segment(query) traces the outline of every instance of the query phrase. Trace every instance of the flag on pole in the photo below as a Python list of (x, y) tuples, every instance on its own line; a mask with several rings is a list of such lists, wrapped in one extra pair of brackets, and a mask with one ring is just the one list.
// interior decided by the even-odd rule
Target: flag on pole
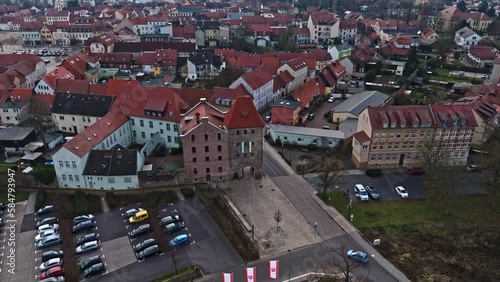
[(278, 279), (279, 273), (279, 261), (277, 260), (273, 260), (269, 261), (269, 277), (273, 279)]
[(233, 274), (231, 273), (222, 273), (222, 282), (233, 282)]
[(246, 281), (249, 282), (256, 282), (256, 268), (254, 267), (250, 268), (246, 268)]

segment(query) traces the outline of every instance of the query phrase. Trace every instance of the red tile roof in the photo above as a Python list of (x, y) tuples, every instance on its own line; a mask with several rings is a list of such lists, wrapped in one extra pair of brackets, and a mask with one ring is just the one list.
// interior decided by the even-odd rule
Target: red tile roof
[(118, 95), (120, 92), (122, 87), (128, 85), (140, 85), (139, 81), (135, 80), (129, 80), (113, 79), (109, 79), (107, 83), (107, 86), (106, 95)]
[(495, 48), (491, 46), (485, 45), (472, 45), (469, 50), (469, 53), (475, 57), (480, 59), (481, 60), (490, 61), (494, 61), (495, 59), (500, 57), (500, 52)]
[[(189, 107), (188, 105), (174, 89), (162, 87), (150, 87), (130, 84), (122, 85), (120, 92), (115, 94), (116, 100), (116, 106), (122, 109), (126, 115), (154, 119), (170, 121), (175, 122), (179, 122), (180, 114), (185, 112)], [(145, 114), (146, 105), (149, 99), (166, 101), (166, 105), (162, 116), (153, 116)]]
[(24, 60), (27, 60), (31, 62), (35, 65), (40, 62), (42, 61), (38, 56), (30, 54), (0, 54), (0, 66), (10, 66)]
[(188, 111), (181, 116), (181, 131), (183, 135), (187, 133), (197, 126), (196, 116), (199, 115), (199, 119), (207, 118), (210, 123), (217, 127), (223, 129), (224, 125), (224, 120), (225, 114), (214, 106), (206, 102), (206, 100), (198, 100), (198, 103)]
[(370, 141), (370, 137), (364, 132), (366, 131), (362, 131), (355, 133), (353, 136), (354, 139), (358, 140), (359, 143), (362, 144), (366, 142)]
[(56, 86), (55, 93), (63, 93), (82, 94), (88, 94), (90, 82), (87, 80), (74, 80), (62, 79), (58, 79), (56, 83)]
[(319, 95), (320, 95), (320, 87), (319, 87), (317, 79), (311, 79), (302, 85), (295, 91), (292, 94), (296, 101), (300, 102), (302, 107), (306, 107), (309, 102), (311, 101), (314, 96)]
[(274, 75), (276, 74), (275, 70), (268, 67), (261, 66), (247, 73), (240, 77), (254, 90), (255, 90), (261, 87), (265, 84), (272, 80)]
[(467, 127), (475, 127), (477, 124), (470, 105), (413, 105), (411, 106), (395, 106), (367, 107), (371, 125), (373, 129), (383, 129), (384, 119), (387, 123), (389, 128), (393, 128), (391, 124), (395, 123), (395, 128), (402, 128), (401, 123), (403, 120), (406, 124), (405, 128), (412, 126), (414, 122), (430, 122), (432, 128), (438, 128), (442, 127), (442, 120), (446, 117), (446, 127), (453, 127), (453, 123), (452, 119), (460, 119), (457, 126), (461, 126), (461, 119), (465, 119)]
[(241, 128), (264, 127), (264, 123), (259, 113), (255, 107), (253, 103), (253, 99), (249, 96), (240, 96), (242, 97), (237, 97), (234, 103), (228, 113), (224, 121), (225, 126), (230, 129), (237, 128)]
[(63, 147), (79, 157), (82, 157), (89, 152), (129, 120), (129, 117), (126, 116), (120, 108), (115, 108), (103, 117), (86, 129), (64, 144)]
[(90, 84), (89, 89), (89, 94), (96, 95), (106, 95), (107, 89), (107, 85), (103, 84)]
[(184, 101), (191, 107), (192, 107), (199, 103), (201, 98), (210, 99), (210, 98), (213, 94), (213, 90), (211, 89), (203, 89), (187, 87), (182, 87), (181, 96)]
[(278, 74), (278, 75), (285, 84), (287, 84), (295, 79), (294, 78), (288, 71), (289, 70), (286, 70), (282, 72)]
[(287, 64), (293, 71), (297, 71), (304, 68), (307, 68), (307, 64), (305, 63), (304, 58), (299, 57), (291, 60), (287, 62)]
[(26, 101), (30, 101), (33, 94), (33, 90), (31, 89), (14, 89), (12, 92), (11, 98), (17, 100)]

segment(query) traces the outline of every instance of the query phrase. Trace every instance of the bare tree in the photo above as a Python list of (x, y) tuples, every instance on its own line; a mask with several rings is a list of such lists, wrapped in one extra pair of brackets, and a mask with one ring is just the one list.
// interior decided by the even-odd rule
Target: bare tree
[(440, 167), (447, 166), (450, 160), (449, 154), (449, 150), (447, 149), (447, 145), (442, 139), (434, 138), (424, 143), (419, 151), (419, 154), (423, 164), (427, 171), (431, 172)]
[(431, 198), (436, 199), (442, 209), (444, 214), (448, 215), (451, 211), (454, 199), (457, 194), (459, 185), (461, 185), (463, 173), (457, 173), (456, 170), (451, 169), (448, 167), (438, 167), (431, 171), (429, 171), (428, 176), (424, 184), (426, 191), (430, 194)]
[(273, 215), (275, 222), (276, 220), (277, 226), (276, 228), (278, 232), (279, 228), (279, 224), (282, 220), (282, 214), (280, 210), (279, 209), (274, 212), (274, 217)]
[(345, 183), (348, 175), (347, 171), (345, 167), (341, 161), (335, 158), (331, 158), (324, 155), (320, 163), (321, 167), (321, 172), (317, 175), (320, 179), (323, 190), (323, 194), (326, 194), (327, 188), (333, 185), (341, 184)]
[(500, 118), (494, 118), (489, 121), (486, 127), (485, 134), (486, 140), (483, 144), (481, 160), (482, 175), (481, 180), (483, 186), (490, 196), (492, 210), (496, 208), (496, 203), (500, 194), (500, 154), (497, 152), (500, 152)]
[(51, 103), (48, 100), (38, 99), (35, 93), (30, 100), (27, 111), (23, 112), (22, 115), (23, 116), (22, 120), (27, 120), (27, 124), (33, 127), (38, 135), (41, 139), (45, 150), (48, 150), (48, 145), (46, 141), (45, 136), (46, 132), (53, 126), (51, 116), (47, 115), (47, 111), (50, 112)]
[(344, 244), (340, 244), (331, 248), (330, 250), (334, 255), (331, 265), (333, 268), (334, 273), (338, 273), (342, 274), (342, 280), (346, 282), (351, 282), (354, 277), (353, 270), (360, 266), (360, 264), (354, 260), (347, 257), (347, 252), (348, 252), (347, 248)]

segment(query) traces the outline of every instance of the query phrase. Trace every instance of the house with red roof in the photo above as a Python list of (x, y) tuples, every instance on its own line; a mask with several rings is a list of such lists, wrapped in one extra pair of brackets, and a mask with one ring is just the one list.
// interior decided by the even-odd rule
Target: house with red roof
[(253, 102), (255, 106), (258, 110), (265, 108), (270, 102), (277, 99), (276, 94), (273, 88), (274, 77), (276, 74), (276, 69), (268, 68), (270, 67), (261, 66), (243, 75), (231, 84), (229, 88), (235, 89), (241, 86), (253, 97)]
[(299, 57), (291, 60), (287, 62), (277, 69), (277, 73), (279, 74), (283, 72), (286, 72), (293, 77), (293, 80), (287, 83), (287, 89), (288, 93), (292, 92), (305, 82), (307, 76), (307, 72), (308, 68), (304, 58)]
[(34, 89), (35, 93), (38, 94), (54, 95), (56, 90), (56, 86), (57, 80), (63, 80), (65, 79), (70, 80), (74, 80), (75, 76), (69, 70), (62, 66), (60, 66), (53, 71), (44, 76), (38, 83)]
[(310, 32), (310, 37), (311, 43), (317, 44), (321, 44), (328, 41), (328, 39), (332, 38), (339, 37), (339, 33), (340, 19), (335, 13), (321, 11), (317, 12), (311, 13), (309, 17), (307, 26)]
[(90, 52), (95, 54), (96, 53), (109, 53), (113, 52), (114, 44), (123, 40), (120, 36), (117, 35), (112, 32), (110, 32), (91, 38), (89, 38), (85, 44), (90, 46)]
[(341, 19), (339, 25), (339, 37), (345, 42), (355, 41), (354, 40), (358, 31), (357, 26), (357, 20), (355, 19)]
[(494, 18), (491, 18), (484, 13), (478, 12), (469, 12), (465, 13), (463, 12), (455, 6), (449, 6), (444, 9), (440, 12), (438, 16), (441, 20), (437, 27), (438, 31), (452, 31), (458, 23), (465, 20), (467, 22), (471, 29), (480, 32), (484, 32), (488, 30), (489, 25), (493, 22)]
[(500, 51), (493, 46), (485, 45), (472, 45), (468, 51), (466, 59), (467, 64), (475, 67), (482, 68), (492, 68), (496, 59), (500, 58)]
[(142, 63), (143, 71), (147, 73), (151, 73), (156, 76), (163, 73), (168, 74), (177, 74), (178, 54), (177, 49), (161, 49), (154, 52), (143, 52), (143, 59)]
[(86, 55), (82, 53), (77, 53), (63, 60), (61, 64), (62, 67), (66, 68), (69, 72), (75, 76), (75, 79), (87, 79), (95, 83), (97, 82), (98, 76), (95, 76), (95, 72), (89, 71), (92, 69), (98, 69), (99, 63), (94, 57)]
[(429, 28), (423, 28), (421, 34), (420, 33), (421, 39), (422, 46), (423, 45), (431, 45), (435, 43), (438, 40), (439, 36), (433, 29)]

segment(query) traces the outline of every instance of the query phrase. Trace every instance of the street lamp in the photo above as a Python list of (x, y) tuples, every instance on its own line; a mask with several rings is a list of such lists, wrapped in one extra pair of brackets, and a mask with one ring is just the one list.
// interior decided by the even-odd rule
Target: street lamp
[(291, 252), (292, 251), (288, 250), (289, 256), (289, 274), (288, 281), (290, 282), (291, 280)]
[(349, 199), (349, 206), (348, 204), (349, 212), (349, 219), (351, 222), (353, 218), (352, 211), (352, 201), (353, 200)]

